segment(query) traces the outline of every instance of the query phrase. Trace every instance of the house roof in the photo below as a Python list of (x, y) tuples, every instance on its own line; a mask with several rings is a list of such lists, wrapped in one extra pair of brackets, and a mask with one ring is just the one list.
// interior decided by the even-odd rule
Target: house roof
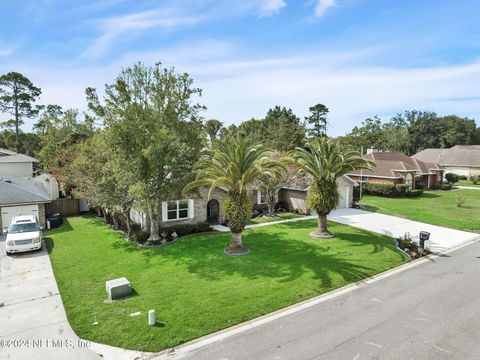
[(6, 175), (0, 175), (0, 206), (5, 205), (27, 204), (32, 203), (46, 203), (51, 201), (50, 197), (42, 183), (26, 178)]
[[(282, 187), (282, 189), (294, 190), (299, 191), (308, 191), (310, 179), (306, 177), (305, 179), (304, 177), (304, 181), (300, 181), (292, 184), (292, 185), (286, 187)], [(344, 175), (341, 177), (353, 184), (353, 186), (357, 186), (358, 184), (357, 182), (346, 175)]]
[(367, 159), (371, 160), (376, 164), (370, 169), (358, 170), (347, 175), (358, 175), (387, 178), (399, 178), (403, 176), (401, 174), (408, 172), (414, 172), (418, 175), (434, 174), (434, 171), (440, 168), (435, 162), (425, 162), (408, 156), (399, 152), (374, 152), (363, 156)]
[(428, 148), (412, 156), (415, 158), (424, 161), (435, 162), (442, 166), (449, 166), (480, 167), (480, 145), (458, 145), (448, 149)]
[(38, 162), (38, 160), (32, 157), (23, 154), (19, 154), (13, 151), (5, 149), (0, 148), (0, 163), (15, 163), (34, 162)]

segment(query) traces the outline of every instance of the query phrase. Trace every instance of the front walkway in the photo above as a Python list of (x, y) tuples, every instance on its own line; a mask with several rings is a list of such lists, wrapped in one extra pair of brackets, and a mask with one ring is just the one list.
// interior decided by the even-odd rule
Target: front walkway
[(462, 189), (471, 190), (480, 190), (480, 187), (469, 186), (465, 186), (457, 185), (459, 186), (454, 186), (454, 188)]
[[(329, 220), (355, 227), (386, 235), (395, 238), (401, 237), (408, 231), (411, 235), (413, 240), (418, 241), (420, 231), (426, 231), (430, 233), (430, 240), (426, 242), (426, 246), (434, 252), (443, 252), (451, 249), (480, 237), (478, 234), (437, 226), (388, 215), (350, 208), (345, 208), (332, 211), (328, 218)], [(253, 228), (289, 222), (316, 219), (316, 216), (307, 216), (305, 217), (251, 225), (247, 225), (246, 228)], [(217, 231), (226, 232), (230, 231), (228, 227), (221, 225), (217, 225), (212, 228)]]
[(5, 255), (5, 238), (0, 236), (0, 340), (2, 347), (0, 351), (0, 358), (5, 359), (101, 359), (96, 353), (88, 348), (88, 342), (80, 340), (71, 328), (67, 320), (63, 305), (45, 246), (41, 251), (26, 253), (9, 257)]

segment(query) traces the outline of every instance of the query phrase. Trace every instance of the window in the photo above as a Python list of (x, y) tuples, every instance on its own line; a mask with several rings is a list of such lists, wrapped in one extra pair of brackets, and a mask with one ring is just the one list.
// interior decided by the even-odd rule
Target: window
[(362, 176), (361, 181), (364, 182), (368, 182), (369, 178), (368, 176)]
[(168, 201), (167, 204), (167, 220), (174, 220), (185, 219), (189, 218), (189, 201), (187, 200), (176, 200), (174, 201)]
[(267, 202), (267, 197), (265, 193), (261, 193), (263, 192), (257, 190), (257, 204), (266, 204)]

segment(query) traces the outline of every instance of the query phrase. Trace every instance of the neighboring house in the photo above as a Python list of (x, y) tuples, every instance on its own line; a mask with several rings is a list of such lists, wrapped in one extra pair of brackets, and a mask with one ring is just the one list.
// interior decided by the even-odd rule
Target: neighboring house
[[(287, 188), (287, 187), (280, 189), (278, 196), (278, 201), (289, 209), (292, 209), (303, 213), (307, 212), (306, 202), (306, 198), (309, 188), (308, 184), (299, 183)], [(337, 187), (340, 195), (340, 199), (337, 208), (348, 208), (353, 206), (353, 187), (359, 184), (348, 176), (345, 175), (337, 179)]]
[(0, 147), (0, 175), (11, 175), (21, 177), (31, 177), (33, 174), (33, 164), (39, 161), (27, 155), (19, 154), (9, 150), (1, 149)]
[(464, 176), (468, 178), (480, 175), (480, 145), (458, 145), (448, 149), (428, 148), (412, 156), (415, 158), (425, 162), (435, 162), (447, 173), (453, 173)]
[(368, 182), (398, 184), (408, 184), (411, 190), (416, 188), (416, 178), (420, 177), (422, 178), (425, 189), (430, 189), (441, 185), (443, 176), (443, 171), (438, 164), (431, 162), (425, 162), (398, 152), (379, 152), (369, 149), (369, 153), (363, 157), (372, 161), (376, 164), (371, 169), (365, 170), (360, 170), (347, 174), (353, 179), (360, 182)]
[(0, 234), (3, 233), (3, 230), (9, 227), (13, 216), (22, 215), (36, 215), (41, 226), (45, 226), (45, 220), (46, 204), (52, 202), (52, 196), (41, 181), (37, 181), (34, 179), (9, 175), (0, 175)]

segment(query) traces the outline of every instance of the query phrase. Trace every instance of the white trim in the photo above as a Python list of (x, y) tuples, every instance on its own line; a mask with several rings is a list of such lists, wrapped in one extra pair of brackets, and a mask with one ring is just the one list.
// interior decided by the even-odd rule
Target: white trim
[(261, 201), (261, 197), (262, 195), (260, 190), (257, 190), (257, 203), (258, 205), (267, 204), (267, 202), (263, 202)]
[[(181, 199), (183, 200), (171, 200), (163, 202), (162, 203), (162, 222), (167, 222), (180, 221), (185, 220), (192, 219), (191, 214), (193, 214), (193, 210), (190, 210), (190, 200), (191, 200), (193, 205), (193, 199)], [(170, 219), (168, 219), (168, 202), (176, 202), (176, 218)], [(187, 206), (187, 217), (179, 217), (179, 211), (180, 213), (179, 204), (182, 201), (187, 201), (188, 205)], [(175, 210), (170, 210), (171, 213)]]
[(194, 219), (194, 199), (188, 199), (188, 211), (189, 217), (190, 219)]

